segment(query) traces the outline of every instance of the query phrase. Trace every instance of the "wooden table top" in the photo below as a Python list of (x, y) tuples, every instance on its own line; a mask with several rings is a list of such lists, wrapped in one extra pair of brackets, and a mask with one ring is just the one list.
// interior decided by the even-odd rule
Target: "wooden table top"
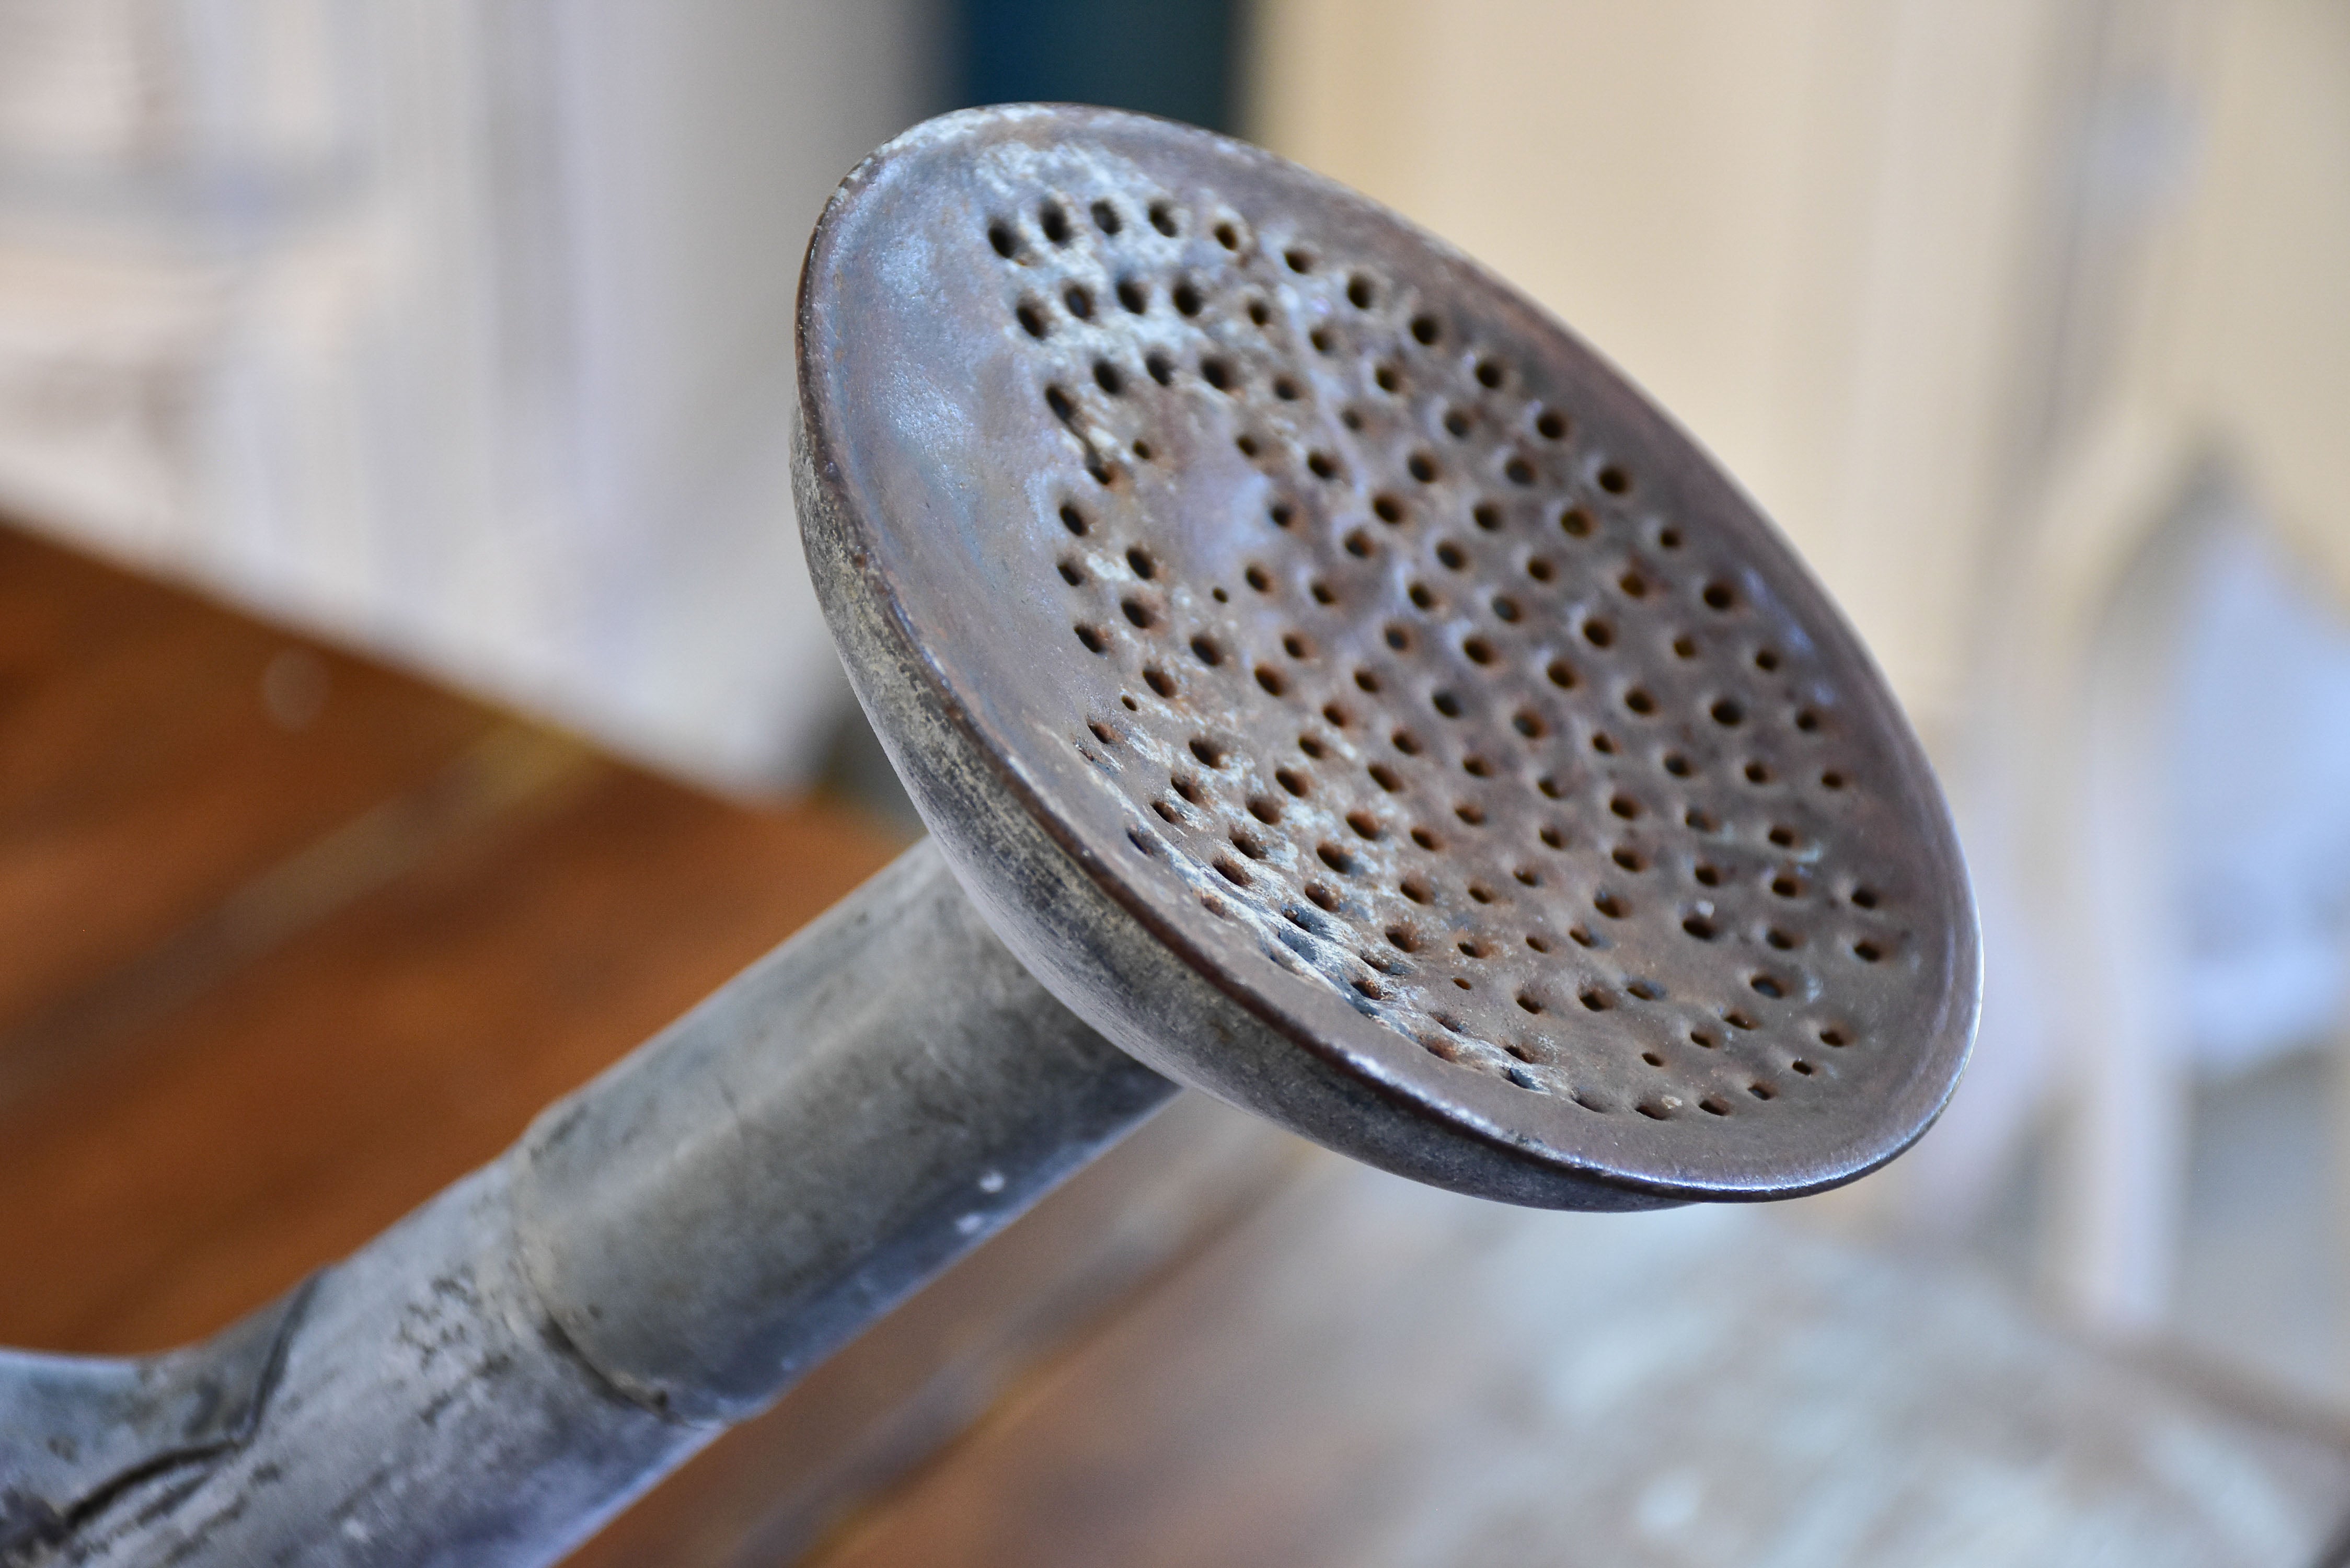
[(2043, 1564), (2130, 1564), (2130, 1568), (2310, 1568), (2350, 1510), (2350, 1452), (2337, 1432), (2219, 1399), (2156, 1368), (2095, 1352), (2038, 1324), (1983, 1276), (1848, 1248), (1766, 1210), (1711, 1207), (1631, 1216), (1503, 1210), (1319, 1156), (1306, 1175), (1035, 1384), (916, 1482), (837, 1540), (823, 1568), (1216, 1564), (1233, 1568), (2017, 1568)]
[[(347, 1252), (515, 1138), (545, 1104), (592, 1076), (882, 866), (908, 839), (902, 826), (826, 796), (775, 806), (724, 800), (641, 772), (547, 728), (0, 526), (0, 1345), (94, 1354), (156, 1350), (206, 1334)], [(1271, 1188), (1294, 1153), (1286, 1140), (1200, 1104), (1156, 1122), (810, 1378), (769, 1416), (733, 1431), (575, 1555), (576, 1563), (716, 1564), (795, 1552), (953, 1438), (1025, 1370)]]
[[(2226, 1396), (2166, 1368), (2073, 1343), (1960, 1267), (1858, 1252), (1754, 1210), (1574, 1217), (1483, 1206), (1346, 1166), (1220, 1106), (1190, 1096), (618, 1520), (574, 1564), (1345, 1564), (1842, 1565), (2314, 1563), (2350, 1504), (2350, 1443), (2323, 1420)], [(207, 1334), (335, 1259), (514, 1139), (541, 1106), (595, 1074), (884, 863), (903, 832), (839, 799), (768, 806), (715, 799), (408, 676), (0, 529), (0, 1344), (89, 1353), (149, 1351)]]

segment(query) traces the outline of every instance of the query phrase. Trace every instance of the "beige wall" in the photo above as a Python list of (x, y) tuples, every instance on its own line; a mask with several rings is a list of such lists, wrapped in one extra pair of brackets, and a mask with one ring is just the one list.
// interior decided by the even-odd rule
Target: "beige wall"
[(2337, 594), (2350, 605), (2350, 7), (2336, 0), (2242, 0), (2213, 7), (2189, 62), (2200, 104), (2190, 199), (2165, 245), (2128, 373), (2133, 392), (2212, 435), (2240, 468), (2277, 524), (2309, 555), (2329, 566)]
[[(2173, 1210), (2179, 1064), (2142, 1006), (2158, 943), (2106, 963), (2111, 887), (2088, 888), (2080, 841), (2103, 807), (2083, 753), (2095, 644), (2120, 581), (2197, 481), (2219, 474), (2350, 597), (2350, 4), (2328, 0), (1267, 0), (1256, 56), (1256, 131), (1273, 146), (1395, 205), (1529, 289), (1651, 390), (1758, 496), (1849, 610), (1943, 763), (1970, 843), (1991, 958), (1982, 1036), (1967, 1085), (1934, 1137), (1868, 1189), (1928, 1222), (1978, 1198), (2020, 1127), (2054, 1103), (2095, 1110), (2073, 1138), (2074, 1215), (2058, 1227), (2081, 1260), (2063, 1293), (2096, 1319), (2140, 1324), (2160, 1308)], [(2167, 821), (2117, 860), (2169, 866)], [(2163, 1106), (2118, 1091), (2166, 1073)]]
[(2350, 8), (2334, 0), (1269, 0), (1257, 57), (1257, 130), (1274, 146), (1394, 204), (1527, 287), (1648, 386), (1757, 494), (1847, 606), (1930, 734), (1954, 723), (2012, 572), (2047, 545), (2048, 496), (2115, 422), (2155, 423), (2229, 452), (2282, 525), (2350, 579)]
[(1274, 146), (1392, 203), (1531, 290), (1669, 406), (1762, 501), (1846, 604), (1921, 721), (1937, 729), (1958, 705), (1981, 553), (2012, 483), (2012, 385), (2032, 298), (2033, 228), (2044, 208), (2048, 78), (2062, 51), (2065, 8), (2023, 0), (1932, 5), (1827, 0), (1412, 4), (1412, 0), (1272, 0), (1260, 44), (1259, 130)]

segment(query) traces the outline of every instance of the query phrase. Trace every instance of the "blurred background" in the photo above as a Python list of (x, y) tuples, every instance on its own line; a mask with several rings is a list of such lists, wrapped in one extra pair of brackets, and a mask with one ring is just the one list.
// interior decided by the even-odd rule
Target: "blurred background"
[[(125, 1350), (216, 1326), (493, 1152), (525, 1116), (862, 876), (911, 830), (849, 698), (802, 568), (785, 476), (793, 291), (805, 237), (833, 183), (867, 151), (923, 116), (962, 103), (1066, 99), (1149, 109), (1251, 138), (1386, 201), (1531, 292), (1650, 390), (1757, 496), (1856, 620), (1929, 745), (1962, 821), (1988, 945), (1984, 1025), (1975, 1065), (1940, 1127), (1885, 1173), (1734, 1236), (1670, 1218), (1558, 1231), (1594, 1262), (1664, 1280), (1700, 1252), (1813, 1259), (1785, 1324), (1830, 1322), (1847, 1265), (1935, 1322), (1953, 1386), (1846, 1451), (1921, 1442), (1996, 1324), (2084, 1377), (2156, 1378), (2064, 1406), (2095, 1446), (2189, 1386), (2203, 1480), (2236, 1511), (2178, 1561), (2304, 1561), (2350, 1508), (2350, 7), (2336, 0), (0, 0), (0, 919), (34, 978), (0, 993), (0, 1199), (32, 1247), (76, 1252), (118, 1229), (149, 1238), (69, 1314), (29, 1284), (0, 1340)], [(1115, 1328), (1180, 1298), (1191, 1264), (1295, 1203), (1299, 1158), (1189, 1108), (1034, 1240), (1052, 1312), (969, 1283), (878, 1373), (639, 1531), (634, 1561), (785, 1561), (812, 1546), (858, 1561), (1045, 1561), (973, 1523), (982, 1476), (1053, 1519), (1111, 1508), (1004, 1481), (1076, 1469), (1087, 1377), (1116, 1380)], [(276, 1065), (210, 1057), (271, 983), (372, 1019), (408, 1008), (369, 1073), (421, 1075), (413, 1123), (477, 1130), (290, 1230), (286, 1218), (357, 1158), (309, 1149), (229, 1182), (205, 1220), (117, 1218), (187, 1181), (203, 1117), (320, 1119)], [(517, 1069), (479, 1113), (494, 1053), (543, 1023), (538, 992), (484, 1011), (559, 917), (518, 915), (435, 990), (398, 968), (403, 930), (444, 943), (523, 877), (604, 899), (555, 966), (566, 975), (680, 954), (626, 1009), (581, 1002), (577, 1051)], [(1711, 1529), (1706, 1467), (1690, 1491), (1642, 1492), (1604, 1562), (2003, 1562), (1978, 1533), (1800, 1550), (1850, 1499)], [(1484, 1467), (1485, 1492), (1446, 1484), (1452, 1533), (1395, 1523), (1381, 1561), (1565, 1560), (1470, 1527), (1565, 1483)], [(1893, 1383), (1930, 1362), (1852, 1327), (1850, 1366)], [(1305, 1229), (1399, 1203), (1396, 1236), (1455, 1224), (1368, 1188)], [(2044, 1498), (2012, 1561), (2158, 1561), (2037, 1551), (2072, 1527)], [(1646, 1308), (1600, 1292), (1581, 1306), (1596, 1343)], [(333, 943), (370, 978), (327, 984), (302, 943)], [(425, 1138), (376, 1104), (348, 1109), (390, 1147)], [(1372, 1561), (1303, 1533), (1265, 1561)], [(1099, 1480), (1148, 1518), (1149, 1468)], [(1189, 1473), (1181, 1519), (1215, 1510), (1213, 1479)], [(1492, 1282), (1493, 1301), (1556, 1285), (1537, 1271)], [(1825, 1396), (1795, 1375), (1755, 1409)], [(417, 1054), (473, 1027), (479, 1049)]]

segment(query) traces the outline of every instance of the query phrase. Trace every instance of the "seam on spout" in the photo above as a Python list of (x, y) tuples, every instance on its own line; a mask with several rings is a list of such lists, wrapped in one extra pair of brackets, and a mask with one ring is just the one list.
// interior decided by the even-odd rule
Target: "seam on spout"
[[(63, 1544), (92, 1525), (110, 1506), (140, 1485), (178, 1469), (212, 1465), (245, 1446), (256, 1435), (283, 1375), (294, 1339), (324, 1274), (313, 1273), (290, 1292), (244, 1408), (231, 1429), (207, 1441), (160, 1449), (93, 1485), (60, 1508), (43, 1499), (17, 1496), (0, 1497), (0, 1568), (15, 1568), (39, 1561), (35, 1554)], [(11, 1519), (10, 1514), (20, 1506), (26, 1511)]]
[(615, 1398), (646, 1410), (667, 1423), (681, 1427), (702, 1426), (676, 1413), (667, 1390), (640, 1383), (599, 1363), (568, 1331), (535, 1268), (530, 1240), (536, 1233), (527, 1194), (537, 1180), (532, 1159), (543, 1127), (572, 1107), (567, 1100), (544, 1113), (510, 1153), (513, 1165), (504, 1199), (514, 1270), (529, 1295), (530, 1315), (548, 1350), (580, 1368), (591, 1380)]

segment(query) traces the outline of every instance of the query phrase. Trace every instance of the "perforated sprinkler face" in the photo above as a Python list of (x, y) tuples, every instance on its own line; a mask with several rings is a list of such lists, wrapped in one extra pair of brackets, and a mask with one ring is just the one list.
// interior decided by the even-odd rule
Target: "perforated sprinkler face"
[(851, 176), (818, 229), (803, 286), (803, 503), (812, 559), (859, 689), (967, 884), (1029, 964), (1097, 1026), (1154, 1064), (1393, 1169), (1520, 1201), (1599, 1206), (1809, 1191), (1872, 1168), (1920, 1133), (1950, 1092), (1972, 1029), (1977, 957), (1964, 877), (1943, 806), (1916, 743), (1859, 646), (1779, 537), (1679, 431), (1555, 323), (1469, 263), (1366, 201), (1250, 148), (1169, 124), (1097, 110), (1009, 109), (960, 114), (916, 130)]

